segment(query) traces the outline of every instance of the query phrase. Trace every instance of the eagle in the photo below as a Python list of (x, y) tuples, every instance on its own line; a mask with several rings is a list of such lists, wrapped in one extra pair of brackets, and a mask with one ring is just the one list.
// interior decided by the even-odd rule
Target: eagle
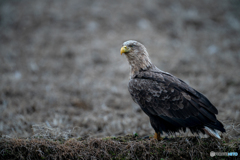
[(223, 124), (217, 120), (216, 115), (218, 111), (214, 105), (202, 94), (188, 85), (182, 80), (167, 72), (162, 71), (152, 64), (147, 51), (144, 45), (134, 40), (125, 41), (120, 51), (121, 55), (125, 54), (130, 65), (130, 79), (128, 85), (128, 89), (132, 97), (133, 101), (139, 105), (145, 114), (149, 117), (151, 125), (155, 131), (153, 138), (158, 140), (162, 140), (161, 134), (164, 132), (168, 134), (172, 134), (176, 132), (182, 131), (186, 132), (187, 127), (193, 133), (202, 133), (218, 139), (221, 139), (217, 131), (225, 132)]

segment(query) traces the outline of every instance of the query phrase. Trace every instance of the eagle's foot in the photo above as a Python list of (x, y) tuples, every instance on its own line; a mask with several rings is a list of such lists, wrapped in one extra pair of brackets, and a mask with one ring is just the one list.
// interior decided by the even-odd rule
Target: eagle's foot
[(152, 137), (155, 139), (159, 141), (163, 140), (163, 139), (158, 131), (158, 133), (155, 132), (154, 136)]
[(159, 141), (164, 140), (168, 140), (168, 138), (164, 137), (166, 138), (163, 138), (161, 137), (159, 132), (157, 133), (155, 133), (153, 137), (151, 136), (145, 136), (139, 139), (145, 140), (146, 139), (155, 139)]

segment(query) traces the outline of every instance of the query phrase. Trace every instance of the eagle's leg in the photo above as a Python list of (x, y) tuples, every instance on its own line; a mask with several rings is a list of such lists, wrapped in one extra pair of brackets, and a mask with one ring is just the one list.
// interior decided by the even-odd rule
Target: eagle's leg
[(153, 137), (153, 138), (159, 140), (157, 141), (163, 140), (163, 139), (160, 134), (160, 132), (157, 132), (156, 134), (156, 131)]
[(159, 141), (164, 139), (162, 138), (161, 138), (160, 134), (162, 130), (161, 127), (162, 129), (161, 124), (161, 119), (157, 116), (148, 116), (150, 117), (150, 121), (151, 125), (154, 129), (155, 130), (155, 134), (154, 134), (153, 138), (159, 140)]

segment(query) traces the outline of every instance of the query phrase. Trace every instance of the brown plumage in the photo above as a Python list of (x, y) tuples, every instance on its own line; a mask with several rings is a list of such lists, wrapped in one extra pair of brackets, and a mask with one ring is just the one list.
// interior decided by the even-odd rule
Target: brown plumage
[(205, 133), (213, 137), (220, 139), (220, 137), (216, 131), (226, 132), (221, 122), (217, 120), (215, 115), (219, 113), (217, 110), (206, 97), (191, 87), (180, 79), (166, 72), (162, 71), (152, 64), (146, 49), (142, 44), (136, 41), (130, 40), (123, 43), (123, 47), (121, 49), (121, 54), (124, 53), (127, 58), (131, 68), (128, 88), (132, 98), (150, 118), (150, 122), (155, 131), (154, 138), (161, 140), (160, 133), (164, 132), (169, 133), (173, 133), (181, 130), (186, 131), (186, 127), (190, 129), (192, 133), (198, 133), (200, 132)]

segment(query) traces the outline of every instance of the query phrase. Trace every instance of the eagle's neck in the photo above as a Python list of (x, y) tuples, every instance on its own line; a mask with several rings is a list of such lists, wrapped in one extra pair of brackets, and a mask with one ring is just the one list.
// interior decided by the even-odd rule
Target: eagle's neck
[(128, 57), (128, 59), (130, 66), (130, 78), (132, 78), (141, 71), (143, 70), (147, 70), (151, 68), (152, 66), (153, 68), (153, 66), (149, 58), (150, 57), (148, 57), (144, 55), (145, 56), (132, 57)]

